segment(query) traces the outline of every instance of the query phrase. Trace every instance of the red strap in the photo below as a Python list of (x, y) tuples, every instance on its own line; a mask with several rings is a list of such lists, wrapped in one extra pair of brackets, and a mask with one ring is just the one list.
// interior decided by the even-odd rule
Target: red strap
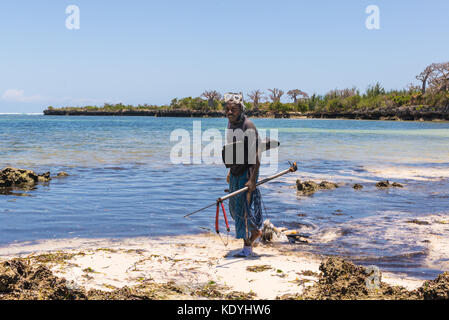
[(219, 233), (219, 204), (217, 201), (216, 212), (215, 227), (217, 234)]
[(226, 225), (227, 229), (227, 232), (230, 232), (230, 228), (229, 226), (227, 217), (226, 212), (224, 207), (223, 202), (220, 202), (222, 209)]

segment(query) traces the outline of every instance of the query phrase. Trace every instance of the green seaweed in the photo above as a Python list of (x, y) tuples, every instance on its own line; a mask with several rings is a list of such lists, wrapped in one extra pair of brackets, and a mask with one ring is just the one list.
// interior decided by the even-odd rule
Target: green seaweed
[(247, 271), (252, 272), (262, 272), (273, 269), (270, 265), (257, 265), (253, 266), (248, 266), (246, 269)]

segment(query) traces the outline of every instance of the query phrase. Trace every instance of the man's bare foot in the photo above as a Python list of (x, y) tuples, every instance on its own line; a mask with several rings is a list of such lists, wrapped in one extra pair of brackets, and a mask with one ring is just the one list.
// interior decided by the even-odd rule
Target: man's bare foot
[(237, 257), (248, 257), (252, 255), (252, 247), (250, 246), (244, 246), (242, 250), (241, 250), (232, 256)]
[(252, 246), (257, 239), (258, 238), (262, 236), (262, 231), (260, 230), (256, 230), (258, 231), (252, 231), (250, 241), (250, 243)]

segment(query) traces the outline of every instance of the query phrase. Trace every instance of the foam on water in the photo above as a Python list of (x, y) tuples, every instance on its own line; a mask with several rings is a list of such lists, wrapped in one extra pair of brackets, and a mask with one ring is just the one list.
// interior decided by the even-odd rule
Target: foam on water
[[(449, 231), (449, 212), (411, 217), (408, 212), (386, 211), (373, 216), (353, 220), (349, 223), (342, 224), (339, 228), (325, 228), (314, 234), (311, 239), (315, 241), (316, 245), (315, 252), (320, 251), (337, 252), (342, 255), (350, 257), (364, 264), (374, 264), (381, 265), (383, 269), (387, 270), (407, 272), (407, 268), (415, 267), (420, 270), (409, 270), (408, 274), (425, 278), (433, 277), (442, 272), (449, 269), (449, 239), (447, 235)], [(361, 241), (364, 237), (371, 241)]]

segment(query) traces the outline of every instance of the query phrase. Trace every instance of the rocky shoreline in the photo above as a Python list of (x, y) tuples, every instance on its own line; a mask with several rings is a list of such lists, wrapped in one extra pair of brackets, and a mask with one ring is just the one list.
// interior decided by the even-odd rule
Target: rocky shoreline
[[(141, 116), (164, 117), (196, 117), (200, 118), (204, 117), (209, 118), (221, 118), (226, 116), (223, 111), (216, 111), (186, 110), (182, 109), (168, 110), (160, 109), (162, 110), (132, 110), (128, 109), (120, 110), (72, 110), (57, 109), (49, 110), (44, 110), (44, 115), (71, 116)], [(268, 112), (262, 111), (248, 111), (247, 114), (253, 117), (266, 117), (270, 115)]]
[(364, 109), (348, 111), (325, 111), (311, 112), (307, 114), (307, 117), (317, 118), (340, 119), (374, 120), (386, 120), (419, 121), (449, 121), (449, 107), (443, 108), (424, 107), (416, 106), (409, 106), (411, 107), (388, 108)]
[[(215, 111), (185, 110), (181, 109), (171, 110), (121, 110), (114, 111), (110, 110), (72, 110), (55, 109), (51, 110), (43, 110), (44, 115), (63, 116), (140, 116), (163, 117), (182, 117), (205, 118), (225, 118), (225, 115), (223, 111)], [(281, 113), (269, 112), (261, 110), (248, 110), (246, 115), (256, 118), (279, 118), (302, 117), (307, 117), (299, 112)]]
[[(247, 111), (248, 116), (256, 118), (314, 118), (337, 119), (377, 120), (427, 121), (449, 121), (449, 107), (443, 108), (437, 108), (421, 106), (410, 106), (408, 107), (386, 108), (352, 110), (348, 111), (314, 111), (302, 113), (300, 112), (287, 112), (281, 113), (262, 110), (251, 110)], [(134, 110), (129, 109), (117, 110), (92, 110), (48, 109), (43, 111), (44, 115), (69, 116), (141, 116), (164, 117), (184, 117), (207, 118), (218, 118), (225, 117), (224, 112), (208, 110), (207, 111), (178, 109), (174, 110), (158, 110), (154, 109)]]

